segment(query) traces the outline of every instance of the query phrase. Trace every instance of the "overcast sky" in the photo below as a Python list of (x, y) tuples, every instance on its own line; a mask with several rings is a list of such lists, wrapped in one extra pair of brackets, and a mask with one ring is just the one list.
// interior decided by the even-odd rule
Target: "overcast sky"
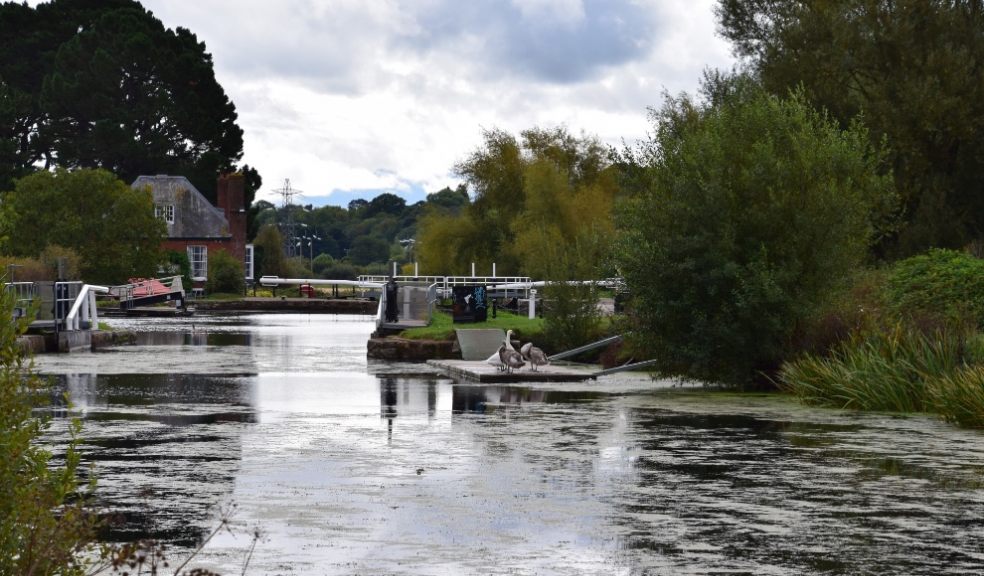
[(245, 137), (244, 161), (259, 170), (265, 182), (259, 198), (277, 201), (274, 191), (287, 180), (305, 195), (296, 202), (345, 205), (354, 196), (370, 198), (383, 191), (395, 192), (413, 201), (458, 181), (452, 167), (482, 143), (481, 130), (496, 127), (515, 133), (527, 128), (563, 125), (575, 134), (594, 134), (607, 143), (632, 142), (645, 135), (647, 106), (660, 106), (662, 92), (695, 91), (704, 68), (730, 68), (733, 61), (728, 43), (717, 36), (711, 0), (161, 0), (141, 0), (168, 28), (183, 26), (194, 32), (212, 54), (217, 77), (237, 108)]

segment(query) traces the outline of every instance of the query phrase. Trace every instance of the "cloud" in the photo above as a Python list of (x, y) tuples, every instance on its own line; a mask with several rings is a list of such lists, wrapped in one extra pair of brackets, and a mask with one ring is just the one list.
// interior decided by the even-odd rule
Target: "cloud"
[(515, 133), (534, 126), (565, 126), (573, 133), (595, 135), (612, 146), (644, 136), (647, 130), (646, 107), (661, 105), (663, 92), (695, 91), (704, 67), (730, 67), (732, 60), (727, 44), (715, 35), (713, 0), (334, 0), (197, 0), (192, 2), (142, 0), (169, 27), (183, 26), (195, 33), (213, 56), (217, 77), (237, 107), (245, 137), (244, 161), (259, 170), (266, 184), (258, 197), (270, 200), (285, 178), (304, 191), (309, 203), (319, 203), (335, 191), (435, 190), (458, 183), (452, 167), (482, 143), (482, 128), (499, 128)]

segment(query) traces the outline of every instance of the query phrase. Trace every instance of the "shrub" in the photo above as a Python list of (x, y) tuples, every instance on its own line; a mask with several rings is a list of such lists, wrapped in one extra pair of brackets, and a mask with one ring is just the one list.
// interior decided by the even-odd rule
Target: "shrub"
[[(52, 453), (39, 445), (40, 438), (50, 425), (50, 418), (35, 412), (52, 398), (49, 384), (31, 373), (29, 360), (20, 352), (15, 339), (27, 329), (27, 319), (0, 322), (0, 574), (76, 575), (85, 573), (85, 564), (81, 554), (94, 536), (95, 519), (85, 510), (84, 484), (79, 485), (78, 420), (70, 424), (71, 439), (65, 448), (64, 463), (57, 468), (52, 466)], [(13, 303), (11, 295), (0, 292), (0, 316), (10, 319)]]
[(969, 323), (977, 327), (984, 327), (984, 261), (964, 252), (940, 249), (933, 249), (926, 253), (896, 263), (891, 269), (885, 292), (887, 302), (896, 313), (916, 322), (953, 323)]
[(223, 250), (217, 250), (210, 254), (208, 265), (208, 278), (206, 287), (209, 293), (226, 293), (241, 294), (244, 289), (244, 264), (234, 256)]

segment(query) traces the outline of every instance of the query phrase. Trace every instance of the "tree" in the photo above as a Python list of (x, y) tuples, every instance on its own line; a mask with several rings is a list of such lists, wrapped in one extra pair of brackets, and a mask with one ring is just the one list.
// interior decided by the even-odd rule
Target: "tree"
[(449, 186), (437, 192), (428, 194), (426, 198), (426, 206), (431, 209), (442, 210), (457, 215), (470, 203), (470, 198), (465, 184), (461, 184), (453, 191)]
[(984, 196), (978, 192), (980, 175), (984, 170), (984, 85), (984, 4), (966, 0), (910, 0), (890, 3), (878, 0), (721, 0), (717, 10), (724, 36), (734, 42), (736, 53), (747, 61), (771, 93), (782, 96), (798, 85), (809, 103), (827, 111), (845, 127), (861, 115), (875, 145), (886, 139), (892, 151), (890, 158), (898, 190), (905, 203), (906, 226), (901, 229), (896, 244), (901, 254), (912, 254), (933, 246), (958, 247), (984, 236)]
[(709, 102), (702, 104), (685, 95), (668, 99), (662, 110), (652, 111), (653, 136), (634, 151), (628, 151), (622, 161), (637, 168), (631, 171), (635, 195), (620, 207), (617, 263), (635, 299), (636, 336), (666, 374), (736, 385), (750, 384), (760, 370), (774, 369), (786, 351), (791, 333), (863, 260), (870, 243), (878, 238), (895, 199), (891, 176), (883, 174), (884, 153), (871, 148), (866, 131), (856, 123), (843, 132), (833, 121), (812, 109), (800, 93), (785, 99), (769, 95), (748, 78), (740, 77), (708, 87)]
[(285, 256), (283, 250), (283, 238), (275, 224), (262, 226), (254, 241), (254, 251), (257, 264), (257, 268), (260, 272), (260, 276), (281, 276), (285, 269)]
[(53, 172), (41, 171), (18, 180), (13, 190), (5, 195), (0, 214), (0, 233), (4, 252), (18, 256), (37, 257), (47, 246), (56, 245), (74, 250), (81, 258), (81, 275), (88, 283), (121, 283), (130, 277), (154, 276), (162, 259), (160, 245), (166, 234), (165, 224), (155, 216), (150, 190), (134, 190), (105, 170), (82, 169), (73, 171), (58, 169)]
[[(571, 280), (572, 267), (555, 267), (554, 248), (564, 253), (584, 243), (582, 236), (596, 237), (612, 231), (612, 205), (618, 188), (616, 174), (609, 165), (607, 150), (593, 137), (574, 138), (561, 128), (525, 130), (518, 138), (500, 130), (486, 131), (484, 144), (456, 167), (457, 172), (468, 181), (475, 193), (474, 203), (463, 202), (460, 214), (437, 206), (428, 209), (419, 224), (416, 247), (422, 264), (429, 270), (468, 270), (471, 262), (477, 262), (487, 270), (494, 261), (500, 269), (537, 276), (544, 279)], [(589, 265), (576, 267), (581, 271), (594, 270), (590, 275), (595, 276), (604, 267), (600, 253), (577, 253), (589, 261)], [(441, 192), (444, 199), (457, 193)], [(463, 188), (458, 193), (467, 195)]]
[[(215, 201), (216, 175), (233, 171), (242, 154), (242, 132), (236, 123), (236, 109), (215, 79), (211, 57), (193, 34), (184, 28), (167, 29), (135, 0), (107, 0), (99, 2), (56, 0), (32, 8), (11, 3), (0, 4), (0, 41), (6, 47), (0, 59), (0, 156), (0, 190), (9, 189), (10, 179), (34, 170), (34, 166), (107, 168), (129, 183), (142, 174), (175, 173), (187, 176), (210, 200)], [(259, 175), (247, 165), (247, 203), (260, 183)]]
[(401, 215), (406, 208), (406, 202), (403, 198), (391, 193), (384, 193), (377, 196), (370, 201), (363, 215), (367, 218), (382, 214), (387, 214), (397, 216)]
[(390, 243), (383, 239), (376, 236), (367, 235), (357, 237), (353, 242), (352, 247), (348, 255), (351, 262), (357, 265), (366, 265), (375, 262), (385, 262), (388, 260), (390, 251)]

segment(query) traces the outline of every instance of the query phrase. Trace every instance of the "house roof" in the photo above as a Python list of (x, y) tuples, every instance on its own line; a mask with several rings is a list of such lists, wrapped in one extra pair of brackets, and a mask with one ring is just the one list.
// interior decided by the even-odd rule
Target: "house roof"
[(131, 186), (134, 190), (148, 186), (152, 193), (154, 205), (170, 205), (174, 207), (174, 223), (168, 223), (168, 239), (227, 239), (231, 237), (230, 226), (223, 212), (210, 203), (194, 186), (188, 179), (182, 176), (156, 175), (156, 176), (139, 176)]

